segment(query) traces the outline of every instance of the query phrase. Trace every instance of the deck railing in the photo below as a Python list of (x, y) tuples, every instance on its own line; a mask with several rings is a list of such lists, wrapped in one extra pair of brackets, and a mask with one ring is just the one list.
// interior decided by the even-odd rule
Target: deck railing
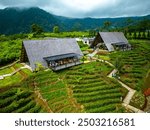
[(82, 62), (78, 61), (77, 62), (69, 63), (63, 65), (57, 66), (50, 68), (54, 71), (55, 71), (67, 68), (77, 65), (82, 64)]

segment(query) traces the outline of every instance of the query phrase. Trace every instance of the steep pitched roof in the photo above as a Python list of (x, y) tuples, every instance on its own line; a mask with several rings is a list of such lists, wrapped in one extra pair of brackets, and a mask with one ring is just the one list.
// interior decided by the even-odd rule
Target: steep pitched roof
[(70, 39), (72, 38), (66, 39), (61, 39), (57, 38), (59, 39), (40, 40), (31, 40), (23, 41), (23, 45), (25, 49), (30, 65), (33, 71), (36, 67), (36, 63), (41, 63), (43, 66), (48, 67), (46, 61), (45, 62), (44, 57), (49, 57), (53, 56), (66, 54), (70, 53), (74, 53), (79, 55), (81, 56), (83, 55), (75, 39)]
[(119, 44), (128, 44), (128, 40), (127, 40), (122, 32), (99, 32), (100, 35), (108, 50), (110, 51), (114, 51), (114, 49), (112, 45), (112, 44), (116, 44), (114, 43)]

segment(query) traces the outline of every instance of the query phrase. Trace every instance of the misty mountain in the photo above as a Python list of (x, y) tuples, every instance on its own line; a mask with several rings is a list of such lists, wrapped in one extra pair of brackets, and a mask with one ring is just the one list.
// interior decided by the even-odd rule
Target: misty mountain
[(59, 16), (54, 15), (47, 12), (37, 7), (34, 7), (30, 8), (6, 8), (2, 10), (0, 10), (0, 34), (8, 34), (25, 33), (29, 33), (31, 30), (31, 26), (34, 22), (35, 23), (41, 26), (46, 32), (50, 32), (52, 31), (54, 26), (59, 26), (61, 32), (62, 31), (84, 31), (92, 29), (96, 29), (102, 27), (105, 21), (109, 21), (112, 23), (111, 27), (113, 28), (126, 26), (127, 22), (126, 22), (129, 18), (132, 20), (132, 24), (133, 24), (143, 19), (150, 19), (150, 15), (146, 16), (136, 17), (131, 17), (113, 18), (70, 18)]

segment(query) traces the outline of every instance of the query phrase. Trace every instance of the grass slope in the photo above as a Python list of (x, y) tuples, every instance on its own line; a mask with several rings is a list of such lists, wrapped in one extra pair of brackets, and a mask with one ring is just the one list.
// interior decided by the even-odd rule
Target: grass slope
[(65, 81), (72, 90), (73, 91), (73, 95), (77, 100), (77, 102), (83, 105), (85, 113), (86, 112), (92, 112), (96, 113), (105, 112), (119, 112), (122, 110), (120, 106), (122, 94), (120, 88), (122, 87), (114, 81), (113, 81), (108, 78), (107, 79), (107, 75), (112, 69), (106, 64), (98, 62), (93, 62), (91, 63), (90, 63), (74, 67), (69, 69), (70, 70), (62, 71), (61, 74)]
[(16, 113), (31, 112), (29, 113), (44, 111), (44, 109), (42, 109), (41, 105), (40, 105), (35, 102), (35, 98), (33, 92), (27, 89), (21, 87), (19, 88), (13, 88), (9, 90), (2, 92), (1, 91), (0, 100), (0, 113), (9, 113), (11, 112)]
[(130, 87), (139, 91), (142, 91), (146, 89), (146, 86), (144, 85), (145, 79), (149, 69), (150, 69), (150, 43), (149, 41), (135, 40), (131, 40), (130, 42), (132, 45), (133, 49), (129, 51), (123, 52), (119, 52), (111, 53), (110, 56), (114, 64), (116, 57), (121, 57), (122, 63), (123, 63), (123, 67), (120, 73), (121, 80), (130, 86)]

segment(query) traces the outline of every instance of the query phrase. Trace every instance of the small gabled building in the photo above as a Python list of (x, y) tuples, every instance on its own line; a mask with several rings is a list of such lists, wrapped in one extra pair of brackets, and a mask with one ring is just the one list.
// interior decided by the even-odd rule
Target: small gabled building
[(94, 48), (99, 48), (104, 49), (109, 51), (120, 50), (124, 50), (122, 51), (129, 50), (131, 49), (131, 45), (127, 42), (129, 41), (127, 40), (122, 32), (99, 32), (92, 43), (91, 43), (90, 47), (96, 49)]
[(83, 44), (87, 44), (89, 47), (90, 45), (94, 40), (94, 36), (93, 38), (83, 38), (82, 40)]
[(28, 62), (33, 71), (35, 71), (37, 67), (37, 63), (38, 65), (39, 63), (46, 68), (48, 68), (48, 67), (55, 71), (69, 67), (76, 65), (81, 64), (80, 59), (83, 55), (76, 41), (76, 39), (65, 39), (67, 38), (62, 39), (58, 38), (59, 39), (40, 40), (31, 40), (23, 41), (22, 46), (20, 62)]

